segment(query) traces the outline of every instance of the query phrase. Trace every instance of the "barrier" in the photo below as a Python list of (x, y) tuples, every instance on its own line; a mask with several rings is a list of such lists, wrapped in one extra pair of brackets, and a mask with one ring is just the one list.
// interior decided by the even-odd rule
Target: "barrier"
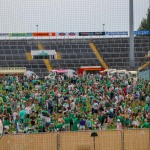
[(124, 149), (127, 150), (149, 150), (150, 148), (149, 141), (150, 143), (150, 136), (148, 130), (125, 130), (124, 133)]
[(53, 150), (57, 150), (57, 134), (55, 133), (46, 134), (48, 133), (44, 134), (29, 134), (15, 135), (11, 135), (3, 136), (0, 140), (0, 150), (49, 150), (47, 149)]
[(84, 149), (86, 150), (90, 150), (92, 149), (93, 139), (91, 137), (91, 132), (69, 132), (65, 133), (66, 132), (60, 134), (60, 150), (81, 150), (79, 149), (84, 150)]
[(24, 74), (26, 71), (26, 67), (0, 67), (0, 74)]
[(98, 137), (96, 137), (96, 150), (102, 150), (100, 149), (105, 150), (121, 150), (122, 147), (121, 134), (122, 136), (121, 131), (103, 131), (98, 133)]
[(93, 133), (93, 131), (73, 132), (61, 132), (53, 133), (31, 134), (25, 134), (11, 135), (7, 135), (3, 136), (0, 140), (0, 150), (149, 150), (150, 148), (150, 129), (139, 129), (135, 130), (125, 130), (121, 131), (115, 130), (101, 131), (97, 131), (97, 135), (94, 142), (94, 137), (91, 137), (91, 133)]

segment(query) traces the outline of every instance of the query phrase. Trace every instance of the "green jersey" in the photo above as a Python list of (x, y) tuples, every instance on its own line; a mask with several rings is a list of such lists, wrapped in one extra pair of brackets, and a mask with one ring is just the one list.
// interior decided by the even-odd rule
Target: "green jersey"
[(4, 120), (4, 126), (10, 126), (10, 121), (8, 120)]
[(150, 128), (150, 124), (147, 122), (145, 122), (142, 126), (142, 128)]
[(70, 124), (70, 118), (68, 117), (64, 117), (65, 124)]
[(29, 124), (29, 118), (25, 118), (23, 121), (24, 125), (24, 127), (27, 127)]
[(11, 114), (12, 113), (12, 109), (11, 106), (8, 106), (7, 109), (7, 113)]
[(59, 129), (62, 129), (63, 128), (63, 124), (61, 123), (59, 123), (55, 126)]
[(78, 125), (79, 121), (78, 118), (74, 118), (73, 121), (73, 126), (72, 130), (74, 131), (78, 131)]

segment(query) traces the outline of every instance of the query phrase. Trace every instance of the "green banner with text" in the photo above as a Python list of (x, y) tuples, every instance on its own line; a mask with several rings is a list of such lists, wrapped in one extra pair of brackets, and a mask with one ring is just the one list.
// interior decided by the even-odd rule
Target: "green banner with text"
[(12, 37), (29, 37), (33, 36), (33, 33), (10, 33), (9, 36)]

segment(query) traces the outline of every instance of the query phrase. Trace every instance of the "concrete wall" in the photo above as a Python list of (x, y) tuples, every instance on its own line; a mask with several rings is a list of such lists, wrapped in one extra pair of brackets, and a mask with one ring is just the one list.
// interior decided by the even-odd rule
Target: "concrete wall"
[[(94, 150), (94, 144), (93, 137), (91, 137), (91, 131), (88, 131), (84, 132), (69, 132), (53, 133), (33, 134), (12, 135), (7, 135), (3, 136), (0, 140), (0, 150)], [(99, 131), (97, 132), (98, 136), (96, 137), (95, 138), (95, 150), (149, 150), (150, 148), (150, 129), (145, 129), (140, 130), (134, 130), (114, 131)]]

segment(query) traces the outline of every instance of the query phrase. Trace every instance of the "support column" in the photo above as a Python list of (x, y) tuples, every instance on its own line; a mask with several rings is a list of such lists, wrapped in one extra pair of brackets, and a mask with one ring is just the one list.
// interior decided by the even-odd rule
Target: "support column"
[(133, 0), (129, 0), (129, 31), (130, 45), (130, 49), (129, 56), (130, 66), (131, 68), (135, 68), (135, 58), (134, 43), (134, 24), (133, 9)]

